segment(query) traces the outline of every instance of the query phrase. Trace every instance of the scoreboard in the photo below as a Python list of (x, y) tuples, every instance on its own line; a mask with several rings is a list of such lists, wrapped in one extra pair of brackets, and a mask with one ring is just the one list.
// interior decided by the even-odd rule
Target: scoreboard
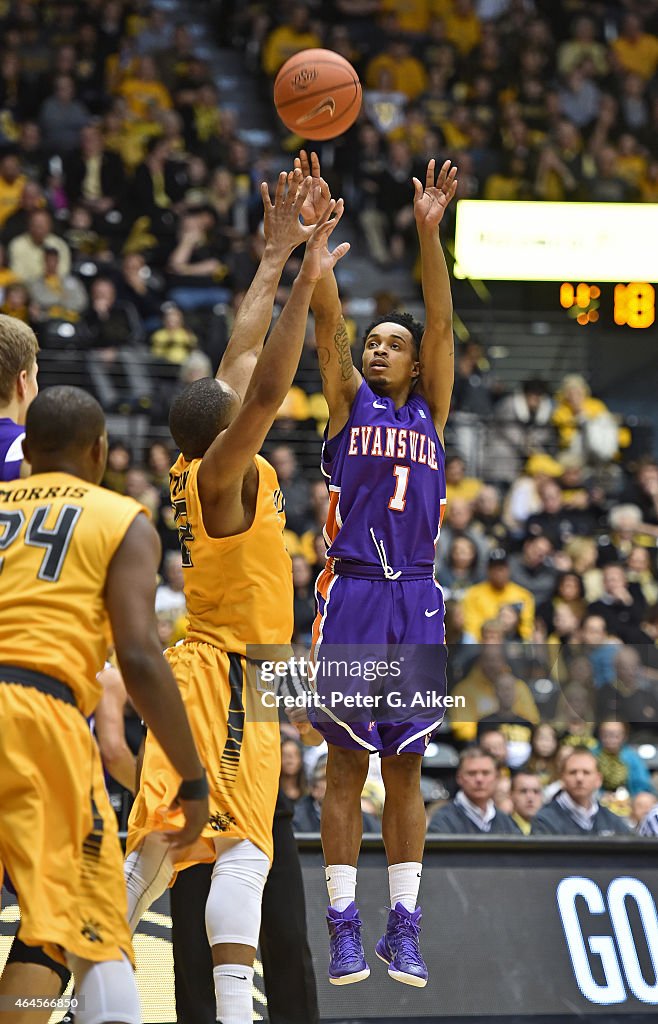
[(658, 204), (569, 203), (462, 200), (457, 204), (456, 217), (454, 277), (475, 282), (559, 282), (557, 293), (559, 305), (581, 326), (597, 323), (641, 329), (650, 328), (655, 323), (656, 283), (658, 279), (658, 263), (655, 240), (658, 235)]

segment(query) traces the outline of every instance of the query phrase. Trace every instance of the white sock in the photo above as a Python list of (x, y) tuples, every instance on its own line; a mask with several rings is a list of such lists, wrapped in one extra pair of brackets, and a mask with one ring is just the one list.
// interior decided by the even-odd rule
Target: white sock
[(355, 899), (357, 868), (350, 865), (342, 864), (338, 865), (327, 865), (325, 869), (326, 882), (331, 906), (340, 912), (344, 911)]
[(422, 863), (406, 862), (388, 866), (390, 895), (390, 906), (394, 909), (397, 903), (401, 903), (410, 913), (414, 912), (416, 908), (422, 870)]
[(222, 1024), (252, 1024), (253, 1018), (253, 1004), (252, 989), (254, 972), (253, 967), (247, 967), (243, 965), (225, 964), (213, 967), (213, 975), (215, 987), (218, 1021)]

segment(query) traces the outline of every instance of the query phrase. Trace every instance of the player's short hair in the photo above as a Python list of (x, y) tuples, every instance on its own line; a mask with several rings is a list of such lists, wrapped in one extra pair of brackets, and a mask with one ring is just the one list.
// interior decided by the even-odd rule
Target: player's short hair
[(178, 395), (172, 404), (169, 415), (169, 429), (176, 444), (187, 460), (202, 457), (223, 428), (228, 425), (228, 417), (232, 404), (232, 392), (221, 382), (212, 377), (205, 377), (191, 383)]
[(105, 432), (105, 418), (102, 408), (92, 395), (78, 387), (63, 385), (48, 388), (39, 393), (28, 409), (26, 419), (26, 442), (31, 453), (47, 454), (74, 450), (83, 451), (91, 446)]
[(0, 403), (8, 404), (12, 399), (17, 378), (22, 371), (29, 372), (33, 367), (39, 348), (38, 342), (34, 333), (28, 325), (14, 317), (0, 314)]
[(363, 336), (364, 343), (371, 332), (379, 325), (385, 323), (392, 323), (397, 324), (405, 328), (411, 334), (415, 349), (415, 355), (418, 357), (425, 326), (408, 313), (400, 313), (394, 312), (381, 316), (368, 325)]

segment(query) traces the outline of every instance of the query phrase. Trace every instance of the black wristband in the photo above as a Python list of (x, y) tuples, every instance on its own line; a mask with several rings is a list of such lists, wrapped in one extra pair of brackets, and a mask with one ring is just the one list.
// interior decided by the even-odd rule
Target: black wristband
[(204, 773), (200, 778), (193, 780), (185, 780), (181, 782), (177, 795), (180, 800), (198, 800), (207, 796), (209, 792), (209, 788), (206, 774)]

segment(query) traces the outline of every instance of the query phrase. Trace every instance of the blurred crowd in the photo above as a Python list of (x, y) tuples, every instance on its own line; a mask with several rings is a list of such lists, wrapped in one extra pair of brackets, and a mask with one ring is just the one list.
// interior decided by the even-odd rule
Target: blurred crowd
[(610, 202), (655, 202), (658, 197), (658, 93), (655, 86), (658, 58), (658, 4), (653, 0), (623, 0), (617, 3), (576, 0), (312, 0), (308, 3), (248, 4), (234, 18), (252, 66), (268, 83), (291, 54), (307, 47), (329, 46), (354, 63), (364, 87), (363, 114), (353, 129), (335, 143), (335, 169), (343, 196), (357, 199), (361, 223), (373, 257), (383, 266), (399, 262), (414, 246), (413, 219), (408, 208), (407, 180), (434, 155), (446, 152), (460, 168), (457, 198), (575, 200)]
[[(381, 266), (414, 266), (415, 248), (409, 179), (428, 158), (446, 153), (460, 166), (458, 198), (658, 201), (658, 0), (563, 0), (314, 0), (308, 3), (210, 3), (203, 16), (217, 14), (218, 42), (241, 51), (245, 73), (257, 78), (272, 132), (251, 133), (217, 91), (216, 76), (189, 26), (146, 0), (6, 0), (0, 6), (0, 311), (33, 324), (46, 356), (73, 354), (84, 384), (129, 428), (111, 446), (105, 485), (137, 498), (151, 510), (164, 546), (157, 611), (163, 646), (185, 635), (185, 607), (180, 555), (168, 494), (168, 470), (177, 453), (162, 439), (144, 448), (125, 440), (138, 416), (163, 431), (171, 398), (183, 384), (214, 372), (262, 250), (260, 180), (272, 181), (302, 141), (285, 133), (271, 108), (271, 82), (288, 55), (310, 46), (330, 46), (355, 63), (364, 86), (364, 110), (350, 133), (321, 149), (324, 172), (360, 223), (359, 248)], [(436, 575), (446, 597), (450, 687), (467, 698), (467, 714), (451, 713), (427, 758), (426, 799), (432, 821), (437, 802), (463, 793), (442, 817), (462, 816), (489, 831), (495, 814), (523, 816), (518, 799), (564, 792), (565, 814), (579, 804), (578, 786), (589, 787), (595, 804), (633, 821), (653, 795), (652, 764), (658, 732), (658, 463), (633, 451), (627, 432), (579, 375), (567, 376), (556, 393), (537, 378), (506, 392), (497, 380), (484, 345), (474, 337), (458, 346), (453, 407), (448, 430), (448, 505), (437, 552)], [(293, 561), (296, 643), (308, 644), (314, 613), (314, 580), (326, 560), (322, 531), (329, 499), (316, 465), (326, 416), (311, 320), (297, 378), (267, 444), (287, 502), (288, 545)], [(298, 827), (306, 831), (317, 819), (325, 782), (321, 747), (311, 758), (289, 735), (284, 742), (284, 784), (298, 796)], [(383, 796), (376, 770), (364, 793), (365, 827), (378, 829)], [(359, 326), (347, 300), (348, 327), (359, 364)], [(394, 296), (377, 295), (377, 314), (395, 306)], [(487, 462), (476, 456), (484, 428)]]

